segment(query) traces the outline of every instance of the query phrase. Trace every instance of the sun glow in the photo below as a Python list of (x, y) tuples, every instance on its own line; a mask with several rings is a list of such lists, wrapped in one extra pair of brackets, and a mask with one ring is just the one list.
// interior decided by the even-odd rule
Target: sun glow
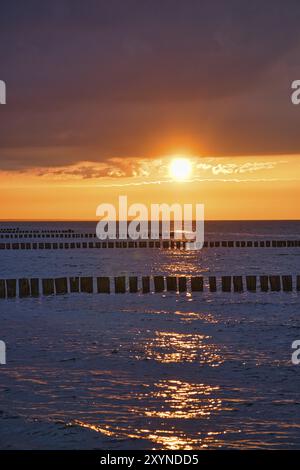
[(186, 158), (174, 158), (171, 162), (169, 170), (170, 170), (170, 175), (174, 180), (179, 181), (183, 181), (188, 179), (191, 174), (192, 169), (191, 162)]

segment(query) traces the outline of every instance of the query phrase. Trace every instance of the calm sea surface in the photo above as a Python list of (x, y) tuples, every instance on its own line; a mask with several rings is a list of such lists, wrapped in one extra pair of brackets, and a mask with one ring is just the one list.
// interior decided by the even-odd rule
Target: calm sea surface
[[(291, 343), (300, 338), (299, 294), (278, 292), (260, 293), (209, 293), (206, 288), (204, 293), (184, 294), (79, 294), (33, 299), (0, 300), (0, 338), (7, 344), (7, 365), (0, 365), (0, 448), (71, 449), (129, 449), (300, 448), (300, 367), (291, 363)], [(76, 276), (81, 275), (181, 274), (204, 275), (299, 274), (300, 248), (212, 248), (196, 252), (144, 249), (0, 250), (0, 278)], [(228, 240), (299, 239), (300, 222), (207, 222), (205, 228), (206, 240)], [(75, 230), (83, 233), (95, 230), (95, 223), (8, 223), (0, 223), (0, 228), (17, 227), (21, 230)]]

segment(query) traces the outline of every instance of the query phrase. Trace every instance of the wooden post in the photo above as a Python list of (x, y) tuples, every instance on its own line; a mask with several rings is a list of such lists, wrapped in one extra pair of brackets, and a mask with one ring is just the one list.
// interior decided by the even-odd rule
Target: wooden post
[(7, 298), (12, 298), (16, 297), (16, 279), (7, 279), (6, 282), (6, 286)]
[(79, 291), (79, 277), (70, 277), (69, 279), (69, 283), (70, 293), (78, 293)]
[(246, 276), (246, 282), (247, 290), (251, 292), (255, 292), (256, 290), (256, 285), (257, 281), (256, 276)]
[(231, 292), (231, 276), (222, 276), (222, 291), (225, 292)]
[(203, 277), (201, 276), (194, 276), (196, 277), (191, 277), (191, 291), (194, 292), (202, 292), (203, 290)]
[(52, 279), (42, 279), (42, 283), (43, 295), (50, 295), (54, 294), (54, 280)]
[(162, 276), (154, 276), (154, 284), (155, 292), (163, 292), (164, 290), (164, 277)]
[(30, 288), (31, 296), (34, 297), (38, 297), (39, 295), (39, 279), (37, 278), (33, 278), (31, 279), (30, 280)]
[(217, 290), (216, 281), (216, 277), (214, 276), (209, 276), (209, 286), (210, 292), (216, 292)]
[(283, 275), (282, 278), (282, 283), (283, 291), (288, 292), (293, 290), (293, 280), (291, 275)]
[(278, 275), (274, 276), (269, 276), (271, 291), (280, 291), (281, 289), (281, 287), (280, 276)]
[(149, 293), (150, 291), (150, 277), (148, 276), (143, 276), (142, 279), (142, 292), (145, 293)]
[(129, 279), (129, 292), (132, 293), (137, 293), (138, 291), (138, 278), (135, 276), (130, 276)]
[(6, 293), (5, 282), (2, 278), (0, 281), (0, 298), (4, 298), (6, 297)]
[(178, 280), (178, 286), (179, 292), (186, 292), (187, 290), (187, 281), (186, 277), (179, 277)]
[(297, 275), (297, 282), (296, 280), (297, 284), (296, 283), (297, 286), (297, 291), (300, 291), (300, 275)]
[(166, 277), (167, 291), (177, 291), (177, 278), (173, 276), (168, 276)]
[(93, 293), (93, 278), (91, 277), (81, 277), (80, 280), (80, 291), (83, 293)]
[(125, 276), (119, 276), (114, 278), (115, 289), (115, 293), (125, 293), (126, 291), (126, 289)]
[(57, 295), (61, 295), (69, 293), (68, 292), (68, 287), (67, 278), (56, 278), (55, 281), (55, 291)]
[(20, 278), (18, 282), (19, 286), (19, 297), (21, 298), (30, 296), (30, 287), (29, 280), (24, 278), (21, 279)]
[(110, 292), (110, 278), (108, 277), (97, 277), (97, 292), (100, 293), (105, 293), (109, 294)]
[(233, 276), (233, 282), (234, 292), (242, 292), (243, 290), (243, 277), (241, 276)]
[(263, 275), (261, 276), (260, 277), (260, 281), (261, 291), (266, 292), (269, 290), (268, 283), (268, 276)]

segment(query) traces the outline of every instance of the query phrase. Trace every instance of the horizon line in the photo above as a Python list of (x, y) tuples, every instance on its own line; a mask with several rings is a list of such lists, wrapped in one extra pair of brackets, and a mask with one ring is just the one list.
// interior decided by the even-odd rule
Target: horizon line
[[(96, 223), (100, 221), (97, 219), (0, 219), (0, 223), (7, 222), (52, 222), (87, 222)], [(300, 218), (293, 219), (208, 219), (204, 220), (204, 224), (206, 222), (269, 222), (267, 221), (274, 222), (300, 222)], [(127, 219), (128, 223), (129, 222), (136, 219)], [(123, 220), (117, 219), (116, 222), (119, 222)], [(174, 219), (171, 219), (171, 222), (174, 222)], [(149, 219), (148, 222), (152, 222)], [(195, 220), (193, 218), (193, 223)]]

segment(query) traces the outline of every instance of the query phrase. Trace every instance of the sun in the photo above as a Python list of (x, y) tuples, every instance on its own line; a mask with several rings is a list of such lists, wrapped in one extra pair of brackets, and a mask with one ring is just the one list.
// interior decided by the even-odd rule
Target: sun
[(169, 171), (170, 171), (170, 175), (174, 180), (179, 181), (183, 181), (188, 179), (191, 174), (192, 168), (191, 162), (186, 158), (175, 158), (171, 161)]

